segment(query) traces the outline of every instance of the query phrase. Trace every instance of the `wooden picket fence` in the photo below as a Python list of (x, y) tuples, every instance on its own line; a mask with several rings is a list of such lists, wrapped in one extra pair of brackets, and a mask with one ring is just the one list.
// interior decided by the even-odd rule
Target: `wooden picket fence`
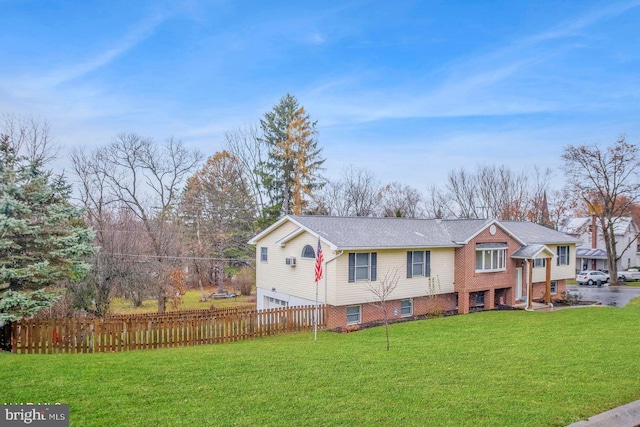
[(113, 319), (144, 318), (150, 318), (183, 317), (192, 316), (201, 317), (213, 313), (219, 316), (221, 315), (249, 311), (255, 311), (256, 303), (245, 303), (233, 307), (219, 308), (212, 307), (208, 309), (195, 309), (174, 311), (170, 311), (162, 313), (147, 313), (125, 314), (112, 314), (107, 317)]
[[(187, 313), (177, 312), (154, 314), (112, 316), (105, 318), (60, 318), (23, 320), (13, 323), (11, 327), (11, 349), (12, 353), (31, 354), (81, 353), (116, 352), (232, 342), (295, 332), (314, 330), (316, 306), (302, 306), (264, 310), (259, 310), (242, 308), (215, 310), (194, 310)], [(318, 306), (318, 329), (325, 329), (326, 305)]]

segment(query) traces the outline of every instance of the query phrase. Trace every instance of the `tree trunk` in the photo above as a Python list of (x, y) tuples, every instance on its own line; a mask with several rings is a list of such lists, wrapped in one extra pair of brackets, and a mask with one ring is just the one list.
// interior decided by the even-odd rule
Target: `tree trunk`
[(199, 277), (198, 281), (200, 290), (201, 292), (201, 302), (206, 302), (207, 300), (203, 284), (201, 278)]
[(166, 304), (167, 298), (165, 288), (166, 287), (162, 286), (159, 291), (158, 298), (157, 296), (158, 304), (158, 313), (165, 313), (166, 311)]

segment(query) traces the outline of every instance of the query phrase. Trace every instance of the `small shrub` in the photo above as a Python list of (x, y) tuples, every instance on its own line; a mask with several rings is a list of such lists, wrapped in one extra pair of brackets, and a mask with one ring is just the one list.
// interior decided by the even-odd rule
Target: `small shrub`
[(429, 312), (429, 316), (431, 317), (438, 318), (443, 316), (444, 315), (444, 311), (442, 308), (440, 303), (437, 303), (435, 308)]
[(246, 296), (251, 295), (252, 292), (255, 285), (255, 271), (250, 268), (242, 268), (232, 279), (232, 286), (235, 292), (241, 295)]
[(553, 301), (555, 304), (564, 305), (578, 305), (582, 300), (584, 296), (583, 294), (578, 292), (576, 293), (562, 292), (560, 298)]
[(177, 310), (183, 302), (183, 297), (186, 292), (185, 275), (186, 277), (185, 271), (179, 268), (174, 268), (169, 272), (168, 277), (169, 290), (170, 294), (171, 302), (172, 309)]

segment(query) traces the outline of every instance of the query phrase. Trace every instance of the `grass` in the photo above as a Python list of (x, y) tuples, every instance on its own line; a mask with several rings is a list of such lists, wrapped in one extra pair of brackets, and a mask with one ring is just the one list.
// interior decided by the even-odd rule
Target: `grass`
[(629, 281), (624, 283), (626, 284), (624, 285), (629, 286), (636, 286), (634, 287), (640, 286), (640, 281)]
[[(249, 303), (255, 301), (255, 296), (239, 296), (235, 298), (229, 298), (210, 300), (204, 302), (200, 301), (201, 294), (199, 289), (188, 289), (183, 297), (182, 302), (177, 309), (172, 308), (170, 300), (167, 303), (167, 311), (187, 310), (198, 309), (207, 309), (213, 306), (217, 308), (226, 308), (235, 306), (239, 304)], [(111, 303), (111, 312), (115, 314), (136, 314), (157, 312), (157, 299), (145, 299), (140, 307), (133, 307), (131, 301), (120, 298), (112, 298)], [(208, 287), (204, 289), (207, 296), (217, 291), (217, 288), (212, 287)]]
[(335, 426), (401, 425), (406, 426), (562, 426), (640, 398), (640, 300), (636, 299), (625, 308), (597, 307), (538, 313), (519, 311), (496, 311), (391, 325), (391, 351), (385, 351), (384, 328), (373, 328), (349, 334), (319, 333), (317, 342), (307, 333), (219, 345), (124, 353), (77, 355), (0, 355), (0, 380), (3, 402), (58, 402), (71, 404), (71, 426), (197, 426), (232, 425), (243, 426), (312, 425)]

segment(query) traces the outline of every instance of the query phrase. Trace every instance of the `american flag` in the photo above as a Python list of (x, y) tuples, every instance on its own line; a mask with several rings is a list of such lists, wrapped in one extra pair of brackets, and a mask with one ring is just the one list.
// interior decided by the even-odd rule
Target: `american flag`
[(322, 264), (324, 261), (321, 245), (319, 237), (318, 239), (318, 243), (316, 255), (315, 272), (315, 281), (317, 282), (321, 279), (323, 275), (323, 271)]

